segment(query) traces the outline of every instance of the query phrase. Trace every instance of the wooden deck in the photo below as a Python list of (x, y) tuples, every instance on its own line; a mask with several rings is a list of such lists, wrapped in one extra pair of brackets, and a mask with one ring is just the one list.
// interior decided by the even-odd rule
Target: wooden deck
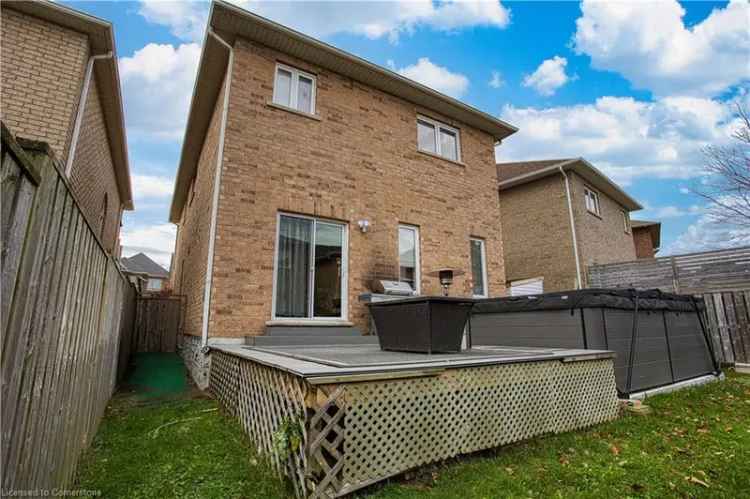
[[(298, 497), (337, 497), (418, 466), (459, 455), (495, 447), (546, 433), (568, 431), (616, 418), (618, 409), (612, 354), (605, 351), (503, 347), (477, 348), (457, 354), (431, 355), (381, 351), (374, 345), (271, 347), (260, 348), (235, 345), (212, 345), (209, 388), (226, 410), (237, 417), (256, 444), (294, 484)], [(295, 442), (285, 453), (279, 451), (279, 442)]]

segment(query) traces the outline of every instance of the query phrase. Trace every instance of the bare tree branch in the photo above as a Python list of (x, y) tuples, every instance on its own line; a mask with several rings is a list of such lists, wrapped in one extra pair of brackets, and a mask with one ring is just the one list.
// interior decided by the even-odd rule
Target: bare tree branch
[(732, 137), (735, 141), (733, 145), (721, 146), (708, 146), (703, 149), (705, 160), (703, 171), (704, 175), (700, 183), (690, 191), (708, 201), (707, 215), (714, 221), (744, 227), (750, 228), (750, 114), (744, 106), (737, 104), (737, 115), (741, 123), (738, 129), (733, 132)]

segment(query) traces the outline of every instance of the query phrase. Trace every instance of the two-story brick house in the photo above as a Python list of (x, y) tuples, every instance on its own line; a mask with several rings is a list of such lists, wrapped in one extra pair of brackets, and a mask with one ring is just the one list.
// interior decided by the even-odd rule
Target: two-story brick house
[(582, 158), (573, 158), (507, 163), (499, 163), (497, 167), (506, 279), (511, 294), (522, 294), (568, 290), (587, 286), (586, 270), (589, 265), (635, 260), (636, 254), (629, 212), (642, 209), (641, 205), (595, 167)]
[(261, 335), (274, 325), (354, 326), (364, 332), (369, 321), (365, 306), (357, 300), (375, 278), (400, 279), (422, 294), (439, 294), (439, 282), (427, 274), (444, 266), (464, 271), (450, 290), (457, 295), (502, 295), (505, 285), (494, 154), (494, 146), (517, 129), (497, 119), (388, 70), (231, 5), (216, 1), (211, 8), (169, 219), (179, 225), (171, 284), (176, 293), (186, 295), (185, 333), (189, 341)]
[(2, 45), (1, 72), (2, 120), (15, 136), (48, 143), (70, 183), (72, 191), (91, 226), (110, 254), (117, 254), (122, 211), (133, 209), (121, 96), (112, 25), (108, 22), (55, 3), (43, 1), (2, 2)]

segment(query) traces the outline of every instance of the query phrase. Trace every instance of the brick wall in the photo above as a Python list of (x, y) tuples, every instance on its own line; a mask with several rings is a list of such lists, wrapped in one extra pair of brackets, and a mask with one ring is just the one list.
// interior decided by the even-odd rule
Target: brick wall
[(4, 6), (2, 10), (2, 56), (0, 60), (2, 91), (2, 119), (11, 130), (20, 137), (44, 141), (50, 145), (58, 158), (65, 163), (89, 51), (87, 36), (56, 25), (15, 11)]
[(538, 277), (544, 277), (544, 292), (572, 289), (575, 287), (576, 270), (564, 182), (561, 175), (552, 175), (542, 179), (499, 192), (505, 259), (506, 278), (508, 282)]
[(655, 253), (651, 236), (651, 227), (633, 227), (632, 232), (636, 258), (640, 259), (645, 258), (655, 258)]
[(631, 234), (625, 231), (622, 215), (623, 207), (603, 193), (599, 191), (600, 209), (600, 217), (588, 212), (585, 205), (584, 187), (586, 183), (581, 177), (573, 172), (570, 176), (571, 182), (571, 193), (576, 221), (576, 226), (581, 262), (583, 283), (587, 282), (586, 269), (589, 265), (628, 261), (635, 260), (635, 251)]
[(173, 269), (170, 275), (170, 286), (177, 294), (185, 295), (184, 335), (201, 335), (205, 282), (206, 274), (213, 190), (223, 97), (223, 90), (218, 97), (199, 159), (193, 190), (188, 196), (182, 214), (177, 236)]
[[(445, 265), (469, 271), (469, 236), (483, 237), (486, 241), (489, 293), (496, 296), (505, 292), (493, 138), (483, 132), (443, 119), (460, 129), (464, 166), (416, 152), (416, 112), (442, 119), (435, 114), (341, 76), (239, 39), (236, 44), (219, 211), (210, 324), (210, 336), (260, 335), (271, 316), (272, 281), (277, 217), (280, 210), (345, 221), (349, 227), (349, 274), (348, 285), (349, 319), (365, 330), (368, 319), (365, 307), (358, 302), (359, 294), (368, 290), (371, 278), (398, 276), (398, 223), (407, 223), (421, 227), (422, 293), (438, 294), (438, 280), (425, 274)], [(276, 59), (317, 74), (317, 120), (270, 107)], [(469, 275), (456, 279), (451, 293), (466, 295), (472, 290)], [(209, 232), (203, 228), (179, 236), (187, 241)], [(356, 226), (359, 219), (370, 220), (370, 231), (363, 235)], [(211, 183), (205, 175), (198, 184)]]
[(106, 128), (96, 78), (92, 77), (90, 84), (78, 141), (72, 166), (70, 181), (83, 212), (92, 225), (93, 230), (101, 237), (107, 251), (113, 253), (117, 244), (119, 233), (121, 199), (118, 190)]
[[(66, 164), (89, 53), (89, 43), (86, 35), (4, 7), (2, 11), (2, 119), (17, 136), (47, 142), (62, 164)], [(73, 192), (93, 230), (101, 236), (106, 250), (116, 254), (119, 233), (121, 200), (118, 191), (96, 79), (92, 77), (70, 180)], [(107, 198), (106, 216), (104, 210), (105, 193)]]

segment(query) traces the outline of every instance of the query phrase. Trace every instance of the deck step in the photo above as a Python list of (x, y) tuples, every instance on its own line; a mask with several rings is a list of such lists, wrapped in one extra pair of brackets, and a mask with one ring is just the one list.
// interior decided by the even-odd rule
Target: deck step
[(266, 326), (265, 331), (265, 336), (323, 336), (327, 337), (340, 336), (361, 336), (362, 334), (358, 328), (351, 326), (292, 326), (281, 325), (277, 326)]
[(333, 336), (313, 335), (263, 335), (265, 336), (247, 337), (247, 344), (253, 346), (266, 346), (321, 345), (350, 345), (377, 344), (378, 340), (376, 336), (371, 335), (367, 336), (359, 335), (337, 335)]

